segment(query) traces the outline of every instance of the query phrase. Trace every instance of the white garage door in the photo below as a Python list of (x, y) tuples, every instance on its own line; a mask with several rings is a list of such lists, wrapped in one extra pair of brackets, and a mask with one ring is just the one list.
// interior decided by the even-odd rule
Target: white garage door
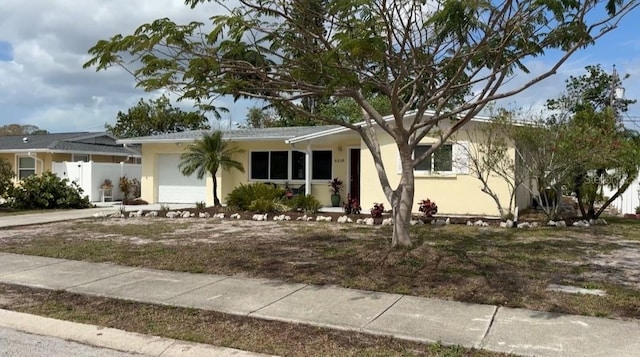
[(194, 203), (206, 200), (206, 184), (204, 179), (201, 180), (197, 179), (196, 174), (189, 176), (185, 176), (179, 171), (180, 155), (174, 155), (164, 154), (157, 157), (158, 177), (157, 181), (158, 189), (158, 202), (165, 203)]

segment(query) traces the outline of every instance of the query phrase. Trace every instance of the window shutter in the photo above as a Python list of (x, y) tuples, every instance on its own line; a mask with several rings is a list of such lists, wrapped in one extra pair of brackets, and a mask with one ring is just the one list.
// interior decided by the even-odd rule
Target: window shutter
[(452, 145), (454, 146), (452, 148), (453, 169), (456, 174), (469, 174), (469, 152), (468, 154), (469, 146), (469, 142), (465, 141), (460, 141)]

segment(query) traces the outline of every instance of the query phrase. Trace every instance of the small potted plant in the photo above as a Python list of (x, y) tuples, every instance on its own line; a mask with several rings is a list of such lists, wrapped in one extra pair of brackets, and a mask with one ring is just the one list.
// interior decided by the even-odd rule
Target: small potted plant
[(331, 194), (331, 202), (333, 207), (339, 207), (340, 205), (341, 198), (340, 197), (340, 193), (343, 183), (339, 178), (335, 178), (329, 182), (329, 186)]
[(101, 185), (100, 188), (103, 189), (108, 190), (106, 189), (111, 189), (113, 188), (113, 184), (111, 180), (109, 179), (105, 179)]

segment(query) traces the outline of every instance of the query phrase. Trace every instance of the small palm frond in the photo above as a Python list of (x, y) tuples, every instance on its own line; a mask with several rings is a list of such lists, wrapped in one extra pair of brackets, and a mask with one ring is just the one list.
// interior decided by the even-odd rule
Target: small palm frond
[(217, 173), (219, 166), (226, 170), (234, 168), (244, 173), (243, 165), (239, 162), (232, 159), (233, 155), (242, 151), (223, 139), (222, 131), (215, 131), (205, 135), (200, 139), (191, 144), (185, 153), (181, 155), (181, 162), (179, 166), (180, 170), (185, 176), (189, 176), (195, 173), (199, 179), (204, 178), (208, 172), (213, 176)]

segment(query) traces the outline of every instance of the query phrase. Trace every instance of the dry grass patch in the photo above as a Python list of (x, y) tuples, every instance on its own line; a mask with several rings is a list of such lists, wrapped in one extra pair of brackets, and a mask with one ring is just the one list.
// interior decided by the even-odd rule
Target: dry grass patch
[[(179, 271), (246, 276), (314, 284), (335, 284), (344, 287), (449, 299), (459, 301), (597, 316), (640, 318), (640, 224), (620, 222), (613, 226), (576, 229), (541, 228), (533, 230), (468, 227), (460, 225), (437, 227), (429, 225), (413, 227), (414, 248), (408, 249), (390, 249), (391, 227), (346, 226), (333, 223), (225, 221), (200, 219), (174, 220), (156, 218), (75, 222), (47, 225), (47, 231), (22, 228), (0, 231), (0, 251), (102, 262)], [(552, 283), (606, 289), (608, 296), (598, 297), (548, 292), (545, 288)]]
[(55, 318), (116, 328), (129, 331), (270, 354), (292, 356), (445, 356), (452, 357), (475, 356), (479, 357), (508, 356), (504, 354), (476, 350), (453, 346), (447, 347), (437, 344), (429, 345), (358, 333), (333, 330), (302, 325), (235, 316), (215, 312), (138, 303), (99, 297), (92, 297), (62, 292), (57, 292), (0, 284), (0, 308), (8, 309)]

